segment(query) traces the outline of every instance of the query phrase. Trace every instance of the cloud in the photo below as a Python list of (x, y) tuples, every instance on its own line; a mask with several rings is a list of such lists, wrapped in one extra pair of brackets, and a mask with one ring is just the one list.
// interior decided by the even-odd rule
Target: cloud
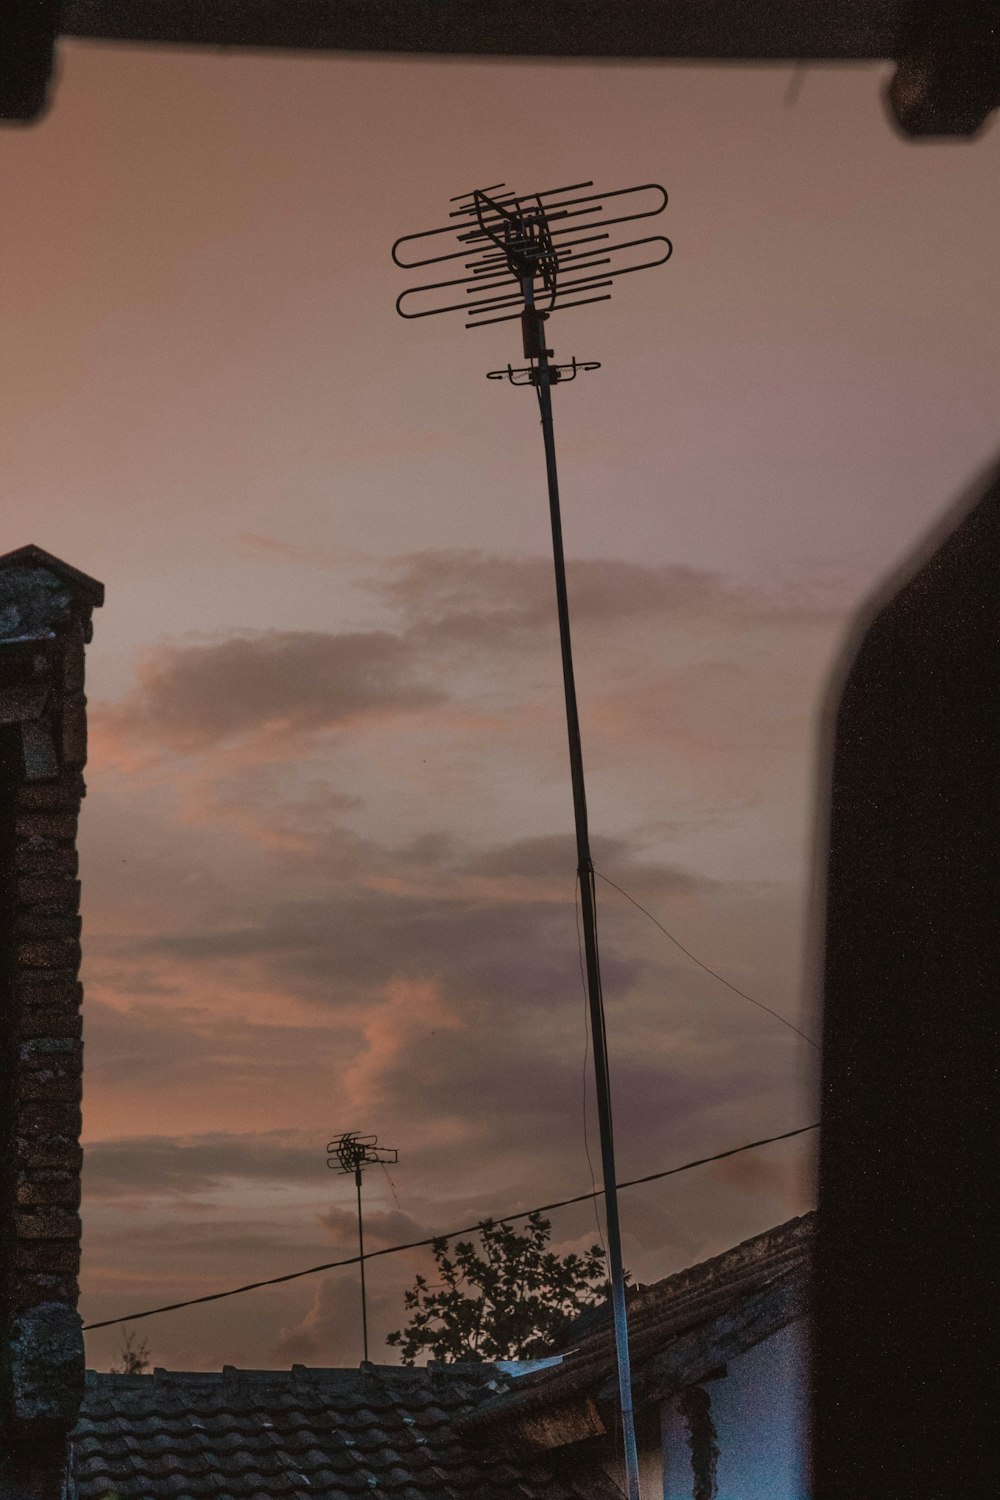
[(152, 745), (182, 753), (197, 752), (247, 736), (311, 734), (351, 724), (361, 718), (424, 708), (443, 702), (443, 691), (415, 677), (411, 654), (401, 637), (381, 631), (341, 633), (262, 631), (191, 645), (162, 645), (147, 656), (140, 669), (138, 688), (120, 704), (102, 708), (97, 726), (107, 734), (140, 739)]
[[(499, 1131), (518, 1134), (579, 1110), (583, 1004), (578, 916), (574, 900), (575, 846), (571, 835), (525, 837), (480, 847), (430, 833), (398, 855), (392, 847), (371, 843), (365, 867), (325, 879), (314, 869), (309, 897), (282, 900), (269, 862), (255, 880), (229, 891), (230, 921), (190, 904), (177, 926), (103, 939), (96, 962), (101, 981), (117, 998), (117, 1009), (89, 1001), (87, 1031), (92, 1081), (123, 1096), (143, 1089), (159, 1098), (182, 1088), (216, 1104), (235, 1099), (240, 1088), (293, 1110), (327, 1070), (348, 1124), (390, 1109), (423, 1135), (445, 1136), (462, 1153)], [(607, 1002), (627, 1023), (616, 1022), (617, 1043), (633, 1073), (629, 1094), (651, 1090), (641, 1054), (660, 1067), (670, 1049), (686, 1049), (691, 1007), (665, 1009), (655, 995), (684, 996), (692, 991), (691, 968), (651, 930), (637, 933), (634, 907), (601, 892), (602, 971)], [(644, 857), (628, 839), (595, 839), (597, 860), (627, 889), (695, 909), (706, 894), (725, 896), (725, 888), (668, 863)], [(159, 974), (162, 992), (135, 1003), (129, 979), (132, 971)], [(516, 1123), (509, 1116), (512, 1090), (519, 1095)], [(169, 1160), (195, 1162), (194, 1155), (174, 1151)], [(294, 1113), (274, 1118), (274, 1125), (297, 1123)], [(561, 1055), (569, 1038), (572, 1061), (566, 1068)]]
[(355, 554), (334, 552), (293, 543), (272, 536), (256, 533), (241, 533), (233, 541), (233, 551), (240, 557), (284, 562), (294, 565), (326, 570), (343, 566), (347, 563), (359, 560)]
[[(571, 880), (577, 864), (575, 835), (570, 834), (531, 836), (484, 848), (468, 856), (460, 865), (463, 873), (499, 881), (511, 878), (539, 881), (548, 880), (557, 881), (560, 894), (564, 895), (567, 879)], [(661, 894), (694, 896), (708, 894), (716, 883), (676, 866), (643, 860), (628, 839), (596, 835), (591, 837), (591, 851), (596, 867), (615, 873), (621, 881), (647, 891), (654, 890)]]
[[(274, 1346), (273, 1357), (277, 1363), (309, 1363), (329, 1366), (358, 1364), (362, 1356), (360, 1305), (357, 1280), (346, 1275), (326, 1277), (320, 1282), (307, 1312), (295, 1325), (282, 1331)], [(368, 1288), (367, 1307), (370, 1335), (370, 1354), (376, 1361), (385, 1362), (384, 1334), (378, 1331), (400, 1321), (400, 1296)]]
[(387, 983), (381, 1003), (366, 1005), (360, 1021), (364, 1047), (341, 1074), (341, 1085), (351, 1110), (369, 1108), (383, 1096), (386, 1076), (398, 1070), (402, 1060), (408, 1068), (412, 1063), (414, 1050), (423, 1038), (465, 1030), (459, 1013), (443, 1001), (438, 985), (432, 981), (394, 978)]
[[(437, 896), (421, 892), (418, 884), (407, 891), (345, 888), (313, 900), (274, 904), (253, 924), (204, 930), (186, 929), (135, 941), (135, 951), (207, 965), (252, 958), (268, 973), (270, 983), (329, 1008), (401, 980), (436, 983), (446, 1004), (503, 1005), (516, 1009), (562, 997), (576, 984), (577, 942), (570, 870), (566, 883), (566, 900), (561, 907), (545, 899), (478, 900), (457, 888)], [(605, 969), (608, 984), (626, 989), (636, 975), (635, 965), (609, 949)]]
[(265, 852), (301, 858), (321, 852), (328, 863), (356, 870), (370, 855), (370, 842), (346, 828), (343, 819), (364, 809), (363, 799), (338, 789), (322, 776), (292, 777), (289, 767), (270, 764), (239, 764), (222, 767), (216, 757), (201, 775), (189, 778), (184, 804), (186, 823), (205, 827), (225, 825)]
[[(465, 860), (464, 868), (469, 874), (500, 878), (515, 876), (532, 878), (553, 877), (564, 880), (576, 868), (576, 845), (572, 834), (559, 835), (539, 835), (521, 838), (502, 845), (495, 845), (476, 852)], [(611, 862), (629, 852), (626, 840), (613, 838), (593, 839), (593, 853), (603, 861)]]
[[(524, 644), (531, 636), (551, 637), (555, 624), (555, 597), (552, 564), (548, 557), (498, 556), (476, 551), (436, 550), (398, 557), (369, 575), (369, 588), (396, 607), (420, 644), (496, 650)], [(637, 622), (710, 625), (712, 633), (742, 625), (834, 617), (825, 593), (813, 594), (801, 583), (766, 593), (735, 584), (716, 572), (679, 565), (652, 566), (612, 559), (576, 559), (566, 563), (572, 620), (586, 629), (614, 629)]]
[(190, 1196), (216, 1193), (224, 1184), (237, 1180), (279, 1183), (316, 1182), (320, 1159), (315, 1145), (303, 1145), (297, 1130), (276, 1130), (254, 1134), (215, 1132), (184, 1136), (142, 1135), (93, 1142), (87, 1146), (85, 1157), (85, 1186), (88, 1198), (111, 1199), (135, 1196)]
[[(302, 1111), (295, 1107), (304, 1090), (314, 1096), (335, 1059), (342, 1067), (362, 1045), (334, 1014), (321, 1024), (304, 1022), (287, 1003), (274, 1005), (268, 995), (262, 1010), (284, 1015), (281, 1025), (248, 1016), (256, 995), (236, 982), (233, 993), (218, 994), (213, 983), (188, 984), (188, 976), (174, 968), (172, 976), (179, 996), (112, 1007), (89, 993), (86, 1000), (84, 1034), (87, 1051), (88, 1133), (96, 1137), (118, 1135), (125, 1119), (183, 1121), (200, 1117), (204, 1129), (221, 1128), (221, 1115), (236, 1116), (250, 1129), (266, 1123), (278, 1128), (303, 1127)], [(127, 990), (127, 964), (123, 964), (121, 987)], [(183, 1131), (175, 1128), (167, 1133), (181, 1137)]]
[(817, 1138), (811, 1135), (769, 1150), (744, 1154), (713, 1163), (708, 1170), (715, 1181), (757, 1199), (771, 1199), (777, 1206), (776, 1212), (795, 1213), (803, 1201), (809, 1202), (815, 1193)]
[[(364, 1214), (364, 1229), (366, 1248), (390, 1247), (426, 1239), (439, 1232), (398, 1209), (393, 1211), (366, 1210)], [(330, 1233), (335, 1244), (350, 1246), (357, 1243), (357, 1218), (355, 1213), (333, 1204), (317, 1215), (318, 1220)]]
[[(322, 560), (367, 575), (381, 628), (340, 633), (259, 631), (163, 644), (148, 657), (134, 691), (101, 711), (101, 723), (146, 769), (142, 776), (94, 774), (85, 820), (94, 874), (85, 877), (87, 1090), (87, 1206), (91, 1283), (108, 1315), (352, 1253), (354, 1185), (325, 1170), (325, 1143), (338, 1128), (370, 1129), (402, 1152), (395, 1209), (380, 1175), (365, 1182), (371, 1245), (397, 1243), (587, 1189), (582, 1112), (588, 1099), (590, 1156), (599, 1157), (574, 894), (575, 862), (549, 560), (427, 552), (393, 560)], [(809, 717), (797, 683), (829, 620), (807, 589), (764, 598), (706, 571), (587, 561), (570, 565), (597, 867), (650, 908), (700, 957), (780, 1010), (797, 985), (784, 942), (789, 897), (745, 807), (763, 784), (791, 823), (784, 761)], [(620, 1176), (639, 1175), (802, 1122), (799, 1042), (691, 965), (618, 893), (599, 887), (601, 942)], [(625, 1211), (628, 1257), (643, 1279), (766, 1225), (792, 1201), (795, 1183), (691, 1173), (631, 1194)], [(203, 1317), (179, 1322), (161, 1359), (266, 1357), (356, 1361), (359, 1351), (356, 1281), (346, 1272), (340, 1287), (298, 1283), (260, 1293), (254, 1314), (221, 1302), (202, 1350)], [(392, 1295), (372, 1335), (401, 1323), (400, 1289), (423, 1262), (415, 1252), (372, 1262), (370, 1293)], [(556, 1218), (555, 1233), (594, 1235), (587, 1203)]]
[[(554, 595), (548, 559), (438, 550), (380, 560), (350, 558), (340, 564), (349, 583), (362, 583), (375, 599), (387, 628), (346, 631), (243, 631), (220, 639), (161, 643), (142, 660), (137, 686), (119, 702), (97, 705), (93, 713), (94, 765), (156, 774), (178, 791), (188, 820), (223, 819), (259, 844), (305, 854), (334, 807), (329, 792), (319, 820), (312, 813), (321, 794), (278, 782), (310, 767), (317, 783), (337, 756), (355, 785), (335, 788), (344, 808), (380, 773), (438, 796), (517, 763), (551, 768), (562, 755)], [(586, 559), (570, 563), (570, 586), (589, 767), (596, 772), (614, 761), (651, 783), (652, 767), (640, 766), (654, 746), (662, 760), (656, 775), (668, 778), (679, 796), (713, 797), (725, 782), (735, 802), (749, 804), (761, 796), (784, 745), (801, 755), (802, 681), (811, 675), (837, 614), (823, 580), (762, 593), (702, 569)], [(278, 540), (250, 538), (259, 551), (283, 550)]]
[[(238, 859), (238, 845), (225, 844), (207, 878), (185, 885), (183, 863), (167, 867), (160, 898), (130, 909), (127, 879), (110, 891), (104, 929), (88, 942), (88, 1083), (108, 1101), (143, 1098), (163, 1111), (171, 1092), (197, 1097), (204, 1128), (223, 1119), (215, 1110), (232, 1109), (242, 1087), (249, 1127), (265, 1123), (259, 1107), (295, 1109), (295, 1094), (311, 1095), (325, 1069), (354, 1109), (384, 1108), (398, 1093), (416, 1120), (445, 1119), (453, 1140), (482, 1135), (510, 1078), (525, 1077), (513, 1051), (488, 1039), (502, 1017), (507, 1029), (527, 1026), (542, 1057), (549, 1057), (568, 1024), (575, 1039), (582, 996), (574, 883), (576, 856), (572, 834), (536, 835), (483, 844), (432, 829), (400, 846), (371, 839), (308, 861), (295, 851), (267, 848), (253, 865)], [(635, 942), (635, 909), (602, 891), (602, 944), (605, 988), (611, 1004), (622, 1004), (674, 972), (659, 936)], [(644, 900), (656, 895), (688, 910), (723, 889), (682, 867), (644, 853), (641, 843), (621, 836), (593, 841), (599, 868)], [(481, 1082), (479, 1099), (463, 1098), (468, 1051), (482, 1045), (498, 1059), (496, 1075)], [(274, 1126), (296, 1123), (296, 1114), (271, 1114)]]

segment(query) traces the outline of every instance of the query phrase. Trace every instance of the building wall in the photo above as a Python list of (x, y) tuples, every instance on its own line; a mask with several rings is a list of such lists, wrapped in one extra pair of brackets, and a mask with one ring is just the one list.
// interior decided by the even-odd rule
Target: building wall
[[(709, 1394), (718, 1450), (716, 1469), (716, 1500), (808, 1500), (808, 1378), (805, 1322), (801, 1319), (729, 1362), (725, 1377), (710, 1381), (703, 1388)], [(666, 1403), (662, 1414), (664, 1462), (660, 1487), (642, 1491), (645, 1500), (691, 1500), (693, 1482), (687, 1426), (676, 1401)]]

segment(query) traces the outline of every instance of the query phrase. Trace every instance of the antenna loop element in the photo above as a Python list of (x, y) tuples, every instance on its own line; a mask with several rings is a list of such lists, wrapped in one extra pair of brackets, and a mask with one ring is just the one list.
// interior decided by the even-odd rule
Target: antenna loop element
[[(587, 182), (527, 195), (513, 195), (503, 184), (459, 196), (448, 225), (399, 237), (392, 247), (392, 259), (402, 270), (454, 265), (465, 273), (405, 289), (396, 300), (397, 313), (408, 320), (450, 312), (464, 312), (469, 328), (520, 317), (527, 312), (549, 313), (607, 297), (606, 290), (618, 276), (664, 264), (672, 254), (672, 243), (663, 234), (616, 241), (608, 231), (613, 227), (660, 215), (668, 204), (667, 190), (657, 183), (603, 192), (585, 192), (594, 184)], [(605, 291), (600, 298), (586, 294)]]

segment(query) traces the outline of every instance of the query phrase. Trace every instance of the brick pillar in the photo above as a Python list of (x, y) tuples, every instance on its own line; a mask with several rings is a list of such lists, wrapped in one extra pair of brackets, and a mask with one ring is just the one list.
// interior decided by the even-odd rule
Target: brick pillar
[(0, 558), (0, 1500), (57, 1500), (63, 1493), (63, 1460), (83, 1389), (84, 1355), (80, 1318), (77, 1312), (80, 1224), (81, 993), (76, 834), (86, 755), (84, 647), (91, 635), (91, 610), (103, 602), (103, 585), (32, 545)]

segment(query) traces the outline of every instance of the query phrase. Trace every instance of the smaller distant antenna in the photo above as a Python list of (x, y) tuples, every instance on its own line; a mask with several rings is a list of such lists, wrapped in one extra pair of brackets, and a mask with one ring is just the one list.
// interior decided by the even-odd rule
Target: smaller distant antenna
[(369, 1164), (393, 1164), (399, 1161), (397, 1149), (380, 1146), (375, 1135), (366, 1135), (353, 1131), (342, 1133), (327, 1144), (327, 1166), (331, 1169), (339, 1168), (342, 1173), (354, 1175), (357, 1199), (358, 1232), (364, 1362), (368, 1361), (368, 1338), (362, 1204), (362, 1169)]

